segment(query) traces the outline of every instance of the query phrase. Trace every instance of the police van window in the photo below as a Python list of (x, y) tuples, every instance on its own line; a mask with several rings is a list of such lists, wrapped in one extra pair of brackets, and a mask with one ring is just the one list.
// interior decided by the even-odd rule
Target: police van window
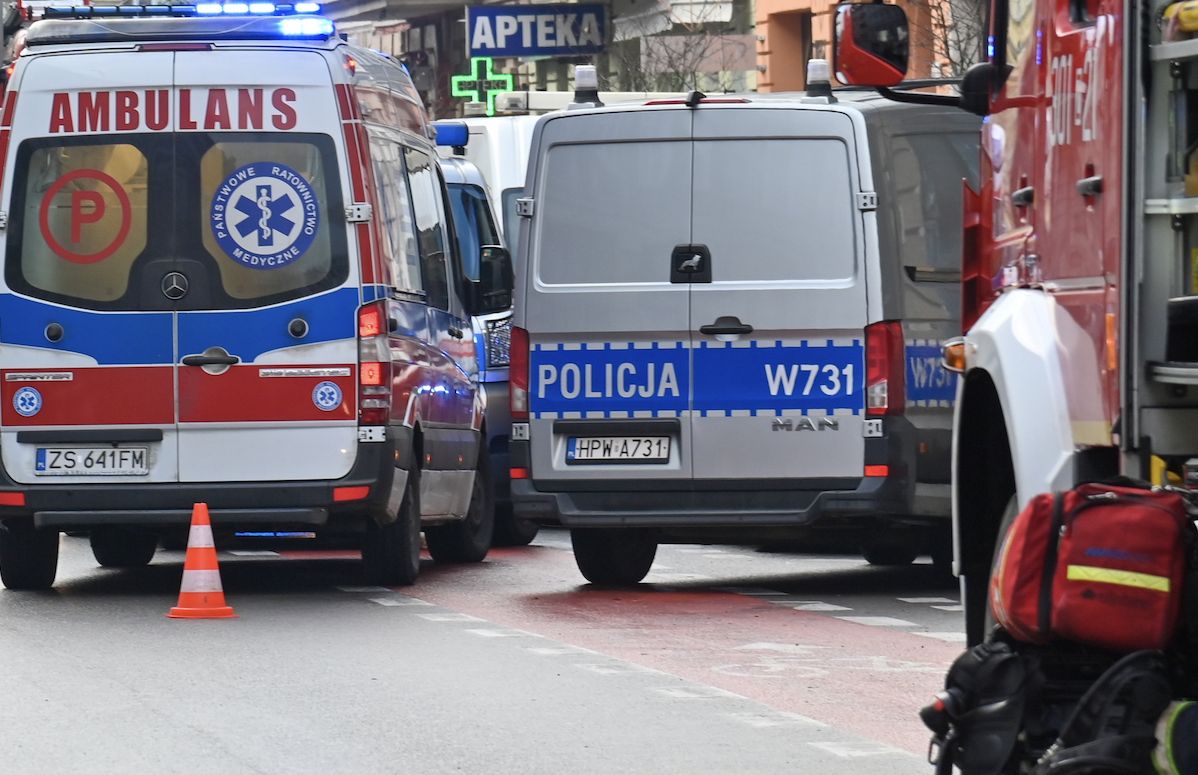
[(242, 301), (275, 298), (328, 284), (335, 274), (342, 276), (346, 259), (343, 249), (335, 251), (333, 239), (340, 219), (329, 206), (330, 188), (338, 185), (325, 168), (325, 155), (314, 143), (272, 139), (264, 141), (217, 141), (201, 155), (199, 165), (199, 204), (203, 245), (217, 266), (223, 291), (233, 299)]
[(978, 173), (976, 136), (964, 133), (930, 133), (892, 136), (889, 167), (896, 204), (892, 210), (897, 220), (895, 227), (901, 262), (909, 279), (958, 283), (960, 278), (962, 203), (962, 178), (976, 186)]
[(751, 282), (771, 281), (822, 282), (843, 285), (854, 277), (856, 257), (854, 231), (855, 206), (847, 145), (839, 139), (805, 138), (801, 139), (696, 141), (694, 161), (694, 241), (708, 245), (711, 252), (713, 280)]
[(372, 137), (370, 143), (380, 212), (375, 215), (390, 268), (392, 288), (398, 292), (421, 294), (423, 290), (420, 267), (420, 256), (415, 234), (407, 185), (405, 181), (401, 145), (381, 137)]
[(448, 188), (455, 227), (457, 232), (459, 248), (462, 254), (462, 268), (467, 278), (478, 281), (480, 275), (480, 248), (485, 245), (501, 245), (487, 202), (485, 193), (479, 186), (459, 184), (449, 184)]
[(447, 264), (448, 236), (446, 232), (440, 181), (436, 171), (436, 166), (427, 154), (408, 148), (405, 152), (425, 290), (429, 304), (440, 309), (449, 309)]
[[(126, 296), (132, 267), (147, 245), (149, 165), (144, 151), (124, 142), (90, 144), (46, 145), (32, 149), (25, 147), (19, 157), (16, 180), (25, 182), (14, 192), (14, 233), (9, 233), (8, 272), (10, 286), (40, 295), (92, 302), (112, 302)], [(19, 260), (12, 260), (19, 249)]]
[(555, 145), (548, 150), (537, 201), (538, 217), (532, 222), (539, 235), (530, 240), (530, 248), (537, 250), (535, 272), (544, 284), (669, 284), (669, 258), (675, 245), (687, 243), (691, 219), (689, 195), (679, 183), (677, 171), (691, 168), (691, 149), (688, 143), (664, 141)]

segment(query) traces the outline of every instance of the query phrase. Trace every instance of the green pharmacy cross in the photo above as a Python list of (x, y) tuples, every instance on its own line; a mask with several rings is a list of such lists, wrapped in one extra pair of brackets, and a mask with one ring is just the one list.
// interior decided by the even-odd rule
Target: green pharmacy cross
[(472, 73), (451, 76), (451, 94), (455, 97), (466, 97), (475, 102), (486, 102), (486, 116), (495, 116), (495, 98), (499, 92), (514, 90), (514, 80), (512, 74), (492, 73), (492, 57), (477, 57), (471, 59)]

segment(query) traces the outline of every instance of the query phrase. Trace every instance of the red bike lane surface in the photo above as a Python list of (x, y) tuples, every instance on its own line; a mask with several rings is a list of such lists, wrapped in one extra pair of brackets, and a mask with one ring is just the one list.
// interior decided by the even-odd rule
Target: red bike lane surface
[(711, 586), (696, 584), (644, 584), (629, 590), (596, 589), (582, 583), (569, 552), (533, 547), (519, 550), (494, 550), (486, 563), (474, 572), (435, 566), (427, 569), (414, 587), (397, 590), (411, 597), (513, 628), (734, 693), (781, 711), (797, 714), (920, 755), (926, 754), (929, 736), (916, 714), (943, 685), (944, 672), (963, 647), (885, 627), (862, 625), (723, 590), (737, 581), (725, 578)]

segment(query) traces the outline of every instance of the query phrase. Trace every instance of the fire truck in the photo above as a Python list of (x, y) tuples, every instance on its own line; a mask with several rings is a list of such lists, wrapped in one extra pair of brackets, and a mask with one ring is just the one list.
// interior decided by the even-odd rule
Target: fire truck
[(981, 640), (986, 620), (985, 594), (996, 541), (1019, 508), (1036, 494), (1120, 474), (1163, 483), (1180, 480), (1198, 459), (1198, 36), (1187, 32), (1194, 9), (1164, 0), (991, 0), (985, 57), (964, 74), (959, 95), (920, 95), (890, 91), (905, 75), (908, 47), (921, 45), (900, 7), (880, 4), (841, 5), (836, 11), (836, 70), (843, 83), (873, 86), (901, 100), (956, 104), (982, 116), (980, 188), (966, 193), (962, 279), (964, 335), (944, 343), (944, 365), (960, 373), (954, 430), (954, 569), (961, 580), (969, 643)]

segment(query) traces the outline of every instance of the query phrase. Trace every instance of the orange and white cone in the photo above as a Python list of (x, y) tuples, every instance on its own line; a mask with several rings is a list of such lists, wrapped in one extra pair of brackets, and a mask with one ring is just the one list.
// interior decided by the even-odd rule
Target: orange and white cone
[(199, 503), (194, 505), (181, 586), (177, 606), (171, 609), (167, 616), (171, 618), (203, 619), (222, 618), (236, 618), (233, 608), (226, 604), (220, 577), (217, 557), (207, 504)]

